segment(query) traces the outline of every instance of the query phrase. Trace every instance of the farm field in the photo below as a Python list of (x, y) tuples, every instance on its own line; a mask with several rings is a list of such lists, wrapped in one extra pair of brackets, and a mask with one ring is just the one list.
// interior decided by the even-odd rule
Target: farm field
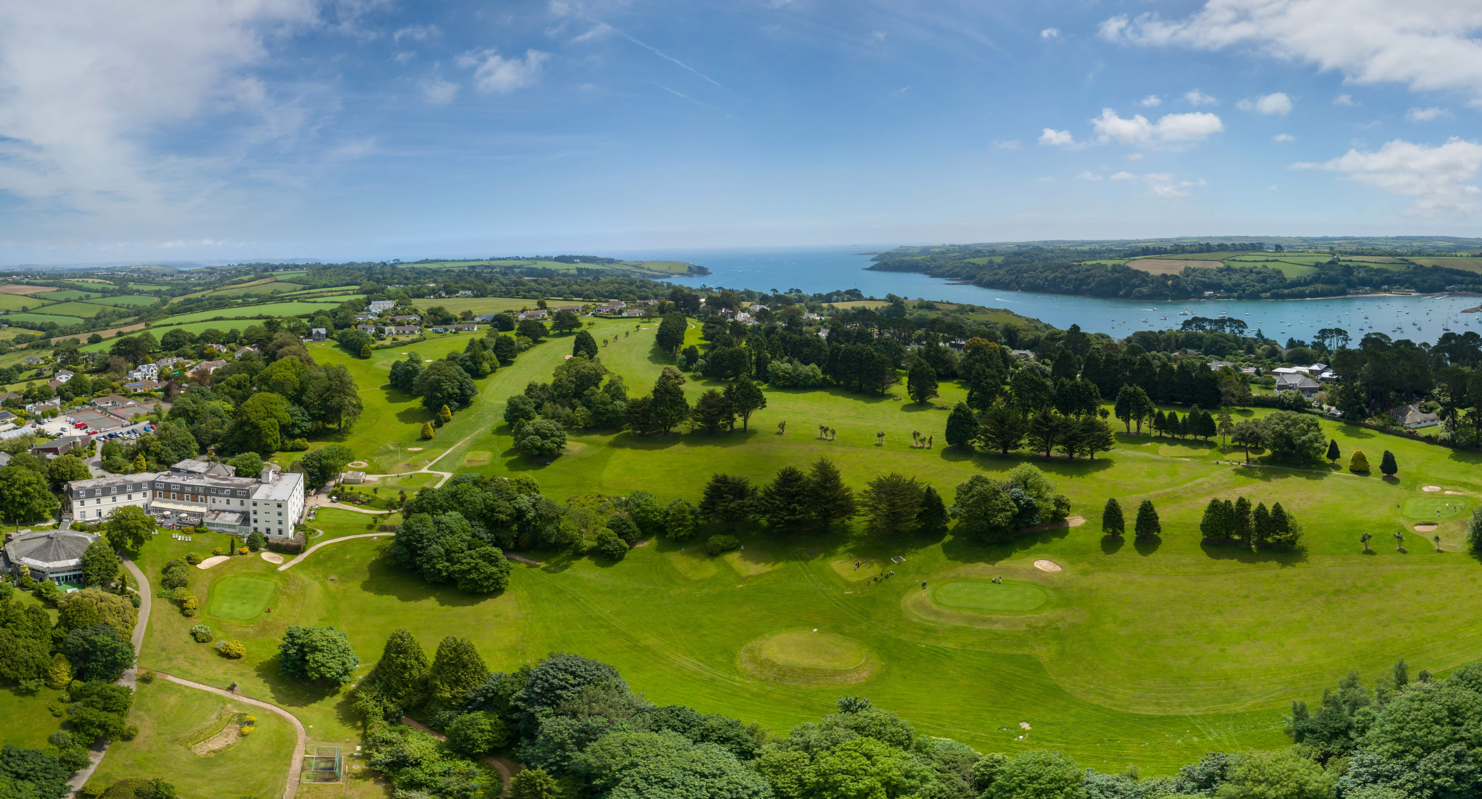
[(99, 296), (96, 292), (85, 291), (73, 289), (64, 289), (45, 293), (46, 300), (51, 301), (62, 302), (74, 300), (87, 300)]
[(1415, 263), (1425, 266), (1439, 266), (1482, 273), (1482, 258), (1464, 257), (1440, 257), (1438, 258), (1419, 258), (1411, 259)]
[(60, 315), (90, 318), (105, 310), (107, 306), (83, 302), (62, 302), (52, 305), (47, 305), (42, 311), (49, 315)]
[(187, 295), (183, 298), (194, 298), (209, 295), (227, 297), (234, 297), (254, 295), (269, 295), (277, 293), (287, 293), (301, 290), (305, 288), (302, 284), (268, 279), (219, 288), (205, 290)]
[[(252, 320), (226, 320), (211, 322), (198, 322), (175, 325), (153, 325), (148, 329), (157, 339), (172, 328), (180, 328), (192, 333), (198, 334), (208, 329), (214, 328), (224, 332), (234, 329), (241, 330), (252, 324)], [(85, 344), (80, 347), (80, 351), (91, 351), (106, 350), (111, 347), (114, 336), (112, 331), (103, 331), (104, 341), (94, 344)], [(136, 332), (141, 328), (131, 325), (124, 329), (127, 333)]]
[(36, 295), (10, 294), (0, 294), (0, 310), (7, 311), (19, 311), (23, 308), (32, 309), (43, 307), (47, 303)]
[(323, 304), (304, 301), (278, 302), (219, 309), (171, 316), (165, 322), (172, 326), (220, 318), (229, 319), (262, 319), (275, 317), (307, 315), (327, 308)]
[(670, 261), (634, 261), (611, 264), (581, 263), (567, 263), (556, 261), (529, 259), (512, 260), (508, 259), (499, 260), (472, 260), (408, 263), (403, 265), (408, 267), (425, 268), (451, 268), (486, 265), (491, 266), (508, 266), (544, 269), (558, 271), (574, 271), (579, 268), (588, 269), (597, 269), (648, 277), (659, 277), (675, 274), (684, 274), (688, 271), (689, 263)]
[[(153, 682), (139, 684), (128, 722), (140, 726), (139, 735), (132, 741), (114, 741), (91, 781), (108, 786), (121, 779), (163, 776), (176, 786), (182, 799), (209, 799), (223, 795), (223, 786), (230, 786), (230, 796), (280, 796), (286, 784), (288, 765), (296, 741), (293, 729), (285, 719), (270, 712), (157, 678)], [(217, 751), (209, 751), (201, 744), (232, 722), (232, 713), (248, 713), (256, 718), (255, 732)], [(197, 745), (204, 754), (191, 750)]]
[(84, 320), (78, 316), (55, 315), (32, 312), (12, 313), (4, 315), (7, 321), (26, 321), (42, 323), (53, 322), (65, 326), (76, 325)]
[[(559, 649), (610, 661), (654, 703), (678, 702), (782, 730), (827, 712), (838, 695), (851, 692), (902, 713), (927, 734), (955, 737), (983, 751), (1059, 748), (1087, 766), (1166, 773), (1208, 751), (1281, 746), (1282, 715), (1294, 697), (1312, 701), (1351, 667), (1372, 680), (1399, 658), (1438, 674), (1482, 655), (1481, 614), (1453, 600), (1482, 584), (1477, 562), (1459, 552), (1464, 520), (1482, 492), (1475, 468), (1482, 457), (1330, 422), (1322, 424), (1344, 453), (1395, 451), (1401, 472), (1393, 482), (1323, 466), (1301, 470), (1232, 466), (1242, 455), (1232, 446), (1119, 434), (1119, 446), (1095, 461), (973, 455), (942, 446), (946, 413), (900, 400), (827, 391), (771, 391), (747, 433), (651, 436), (573, 433), (565, 453), (546, 464), (515, 455), (501, 417), (504, 397), (549, 374), (570, 350), (570, 336), (549, 339), (481, 382), (481, 395), (427, 442), (416, 435), (429, 412), (385, 383), (391, 361), (410, 351), (431, 359), (462, 345), (465, 334), (353, 358), (332, 344), (309, 346), (317, 362), (345, 364), (361, 386), (366, 413), (344, 440), (374, 473), (413, 468), (444, 455), (435, 469), (535, 477), (550, 497), (649, 490), (663, 499), (698, 499), (702, 477), (718, 470), (765, 482), (781, 466), (831, 457), (856, 491), (874, 474), (894, 470), (923, 479), (945, 494), (973, 474), (1000, 476), (1022, 461), (1042, 467), (1090, 523), (1032, 534), (1002, 546), (908, 536), (886, 541), (857, 529), (783, 537), (745, 527), (745, 550), (714, 558), (663, 540), (638, 548), (619, 564), (535, 553), (544, 567), (516, 566), (508, 592), (485, 598), (427, 585), (383, 558), (390, 539), (348, 541), (321, 549), (286, 573), (252, 556), (190, 573), (204, 612), (192, 621), (161, 602), (148, 634), (143, 665), (212, 684), (240, 681), (246, 693), (285, 705), (328, 740), (353, 739), (359, 731), (343, 692), (325, 693), (281, 681), (271, 663), (277, 637), (288, 624), (332, 624), (347, 631), (363, 661), (374, 660), (392, 629), (410, 627), (430, 652), (444, 635), (468, 635), (493, 668), (510, 668)], [(1197, 524), (1210, 496), (1284, 504), (1305, 527), (1302, 551), (1258, 554), (1200, 544)], [(667, 360), (652, 349), (654, 326), (603, 320), (592, 328), (606, 365), (625, 379), (632, 395), (643, 393)], [(1159, 542), (1104, 543), (1096, 521), (1108, 495), (1130, 510), (1145, 497), (1156, 502), (1165, 529)], [(146, 544), (141, 563), (153, 578), (166, 559), (222, 545), (215, 535), (187, 544), (156, 536)], [(196, 620), (248, 644), (244, 662), (224, 661), (185, 635)], [(315, 523), (331, 538), (363, 532), (376, 518), (325, 508)], [(863, 682), (794, 679), (810, 662)], [(911, 430), (937, 437), (934, 449), (910, 448)], [(749, 652), (793, 670), (758, 671)], [(721, 384), (690, 377), (688, 397)], [(960, 400), (962, 389), (944, 384), (940, 406)], [(1374, 533), (1374, 554), (1360, 554), (1359, 533)], [(838, 429), (835, 441), (816, 438), (819, 423)], [(860, 579), (884, 568), (897, 574), (881, 583)], [(1409, 553), (1393, 551), (1393, 533), (1404, 536)], [(1043, 558), (1063, 568), (1051, 574), (1033, 565)]]
[(89, 301), (96, 304), (115, 306), (147, 306), (152, 305), (159, 301), (157, 297), (145, 295), (123, 295), (119, 296), (97, 297)]
[[(424, 311), (428, 308), (439, 306), (454, 314), (460, 314), (466, 310), (478, 315), (508, 311), (516, 311), (526, 308), (536, 308), (536, 300), (531, 299), (487, 297), (481, 298), (452, 297), (448, 298), (433, 298), (413, 300), (414, 306), (420, 311)], [(551, 299), (547, 303), (553, 308), (562, 304), (582, 304), (580, 300), (563, 301)]]

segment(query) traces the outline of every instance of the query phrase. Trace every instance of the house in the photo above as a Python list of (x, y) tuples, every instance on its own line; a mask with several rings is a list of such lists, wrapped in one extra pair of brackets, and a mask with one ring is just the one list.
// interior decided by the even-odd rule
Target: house
[(348, 471), (341, 474), (341, 482), (348, 484), (361, 484), (365, 482), (366, 473), (362, 471)]
[(65, 500), (77, 519), (92, 522), (106, 518), (118, 507), (134, 505), (155, 516), (162, 516), (188, 523), (203, 523), (211, 530), (242, 536), (258, 531), (270, 537), (286, 538), (293, 535), (295, 525), (303, 518), (304, 506), (303, 474), (283, 471), (273, 464), (267, 464), (259, 475), (229, 476), (220, 473), (219, 464), (204, 465), (201, 461), (193, 459), (176, 463), (168, 472), (115, 475), (69, 482), (65, 494)]
[(362, 324), (356, 325), (356, 329), (368, 334), (374, 334), (377, 330), (377, 326), (373, 324)]
[(1034, 360), (1035, 357), (1032, 351), (1019, 349), (1017, 350), (1010, 350), (1011, 354), (1025, 360)]
[(469, 290), (459, 290), (455, 295), (455, 297), (473, 297), (474, 295), (473, 291)]
[(144, 380), (127, 383), (123, 387), (132, 393), (136, 393), (156, 391), (164, 386), (164, 383), (152, 380)]
[(1320, 389), (1320, 385), (1309, 376), (1303, 373), (1285, 373), (1276, 375), (1275, 390), (1278, 394), (1287, 391), (1300, 391), (1304, 397), (1311, 399)]
[(391, 321), (397, 323), (415, 323), (420, 321), (420, 316), (415, 314), (408, 314), (406, 315), (399, 315), (391, 317)]
[(356, 321), (361, 321), (361, 322), (375, 319), (377, 315), (370, 313), (359, 313), (354, 316)]
[(413, 325), (405, 326), (388, 326), (384, 328), (386, 335), (418, 335), (421, 331), (420, 327)]
[(60, 384), (64, 384), (74, 376), (73, 372), (66, 370), (58, 370), (53, 377), (53, 382)]
[(67, 454), (73, 450), (84, 448), (88, 441), (88, 436), (61, 436), (56, 439), (36, 445), (30, 450), (31, 454), (44, 459), (51, 459)]
[(376, 314), (390, 310), (395, 307), (395, 301), (384, 300), (382, 301), (373, 301), (368, 304), (367, 309), (368, 313)]
[(580, 313), (583, 307), (579, 305), (563, 305), (556, 308), (557, 312), (565, 311), (567, 312)]
[(622, 311), (621, 316), (627, 318), (642, 317), (646, 315), (647, 311), (645, 308), (624, 308)]
[(312, 340), (318, 342), (326, 341), (327, 333), (325, 328), (312, 328), (310, 332)]
[(0, 424), (10, 424), (16, 419), (15, 414), (9, 411), (0, 410)]
[(13, 399), (19, 400), (22, 396), (15, 392), (5, 392), (0, 394), (0, 404)]
[(168, 357), (159, 359), (155, 364), (162, 370), (173, 370), (187, 367), (191, 364), (187, 359), (176, 356), (170, 356)]
[(129, 399), (115, 394), (94, 399), (92, 403), (95, 407), (102, 408), (113, 408), (126, 406), (135, 404), (135, 400)]
[(1410, 404), (1393, 409), (1390, 413), (1395, 420), (1404, 427), (1411, 430), (1439, 425), (1438, 415), (1434, 413), (1428, 413), (1421, 411), (1418, 405)]
[(462, 323), (453, 325), (451, 329), (455, 332), (475, 332), (479, 329), (478, 325), (470, 323)]
[(1224, 368), (1233, 366), (1232, 362), (1220, 360), (1208, 362), (1208, 367), (1212, 370), (1217, 371)]
[(28, 365), (38, 365), (43, 362), (41, 358), (36, 357), (32, 356), (33, 357), (28, 357), (23, 360), (23, 364)]
[(616, 312), (622, 309), (626, 306), (626, 302), (619, 300), (610, 300), (599, 308), (603, 311), (611, 313)]
[(250, 346), (246, 346), (236, 351), (234, 355), (234, 360), (239, 360), (247, 355), (255, 353), (256, 349)]
[(28, 413), (36, 414), (40, 414), (59, 409), (61, 403), (59, 399), (54, 399), (49, 401), (26, 404), (25, 409)]
[(49, 580), (59, 584), (83, 582), (82, 558), (89, 546), (100, 539), (99, 535), (71, 530), (58, 530), (38, 531), (22, 530), (4, 548), (5, 570), (19, 575), (21, 565), (27, 568), (32, 579), (39, 582)]
[(156, 380), (159, 375), (159, 364), (150, 363), (148, 364), (141, 364), (137, 366), (128, 374), (128, 378), (135, 381), (146, 380)]
[(217, 370), (226, 366), (228, 363), (224, 360), (213, 360), (200, 363), (195, 370), (198, 373), (203, 372), (210, 374)]
[(547, 311), (543, 309), (536, 309), (523, 311), (519, 314), (519, 320), (534, 319), (544, 319), (547, 315)]

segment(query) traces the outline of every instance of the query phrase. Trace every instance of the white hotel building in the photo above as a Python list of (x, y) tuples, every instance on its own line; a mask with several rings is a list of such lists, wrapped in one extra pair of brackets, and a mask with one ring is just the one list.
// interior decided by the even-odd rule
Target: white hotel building
[(213, 531), (245, 536), (256, 530), (269, 537), (289, 538), (305, 512), (303, 474), (282, 471), (277, 465), (267, 464), (258, 477), (235, 477), (235, 468), (225, 464), (188, 459), (172, 466), (168, 472), (108, 476), (69, 482), (66, 495), (74, 520), (91, 523), (105, 519), (117, 508), (133, 505), (157, 517), (168, 515), (189, 524), (202, 523)]

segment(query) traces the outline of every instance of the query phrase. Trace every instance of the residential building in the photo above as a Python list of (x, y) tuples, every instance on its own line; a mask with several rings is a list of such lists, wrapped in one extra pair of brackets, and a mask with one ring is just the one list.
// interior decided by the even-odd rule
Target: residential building
[(367, 309), (368, 313), (376, 314), (390, 310), (395, 306), (395, 301), (384, 300), (382, 301), (373, 301), (368, 304)]
[(582, 310), (582, 306), (578, 305), (565, 305), (556, 307), (556, 311), (566, 311), (576, 313), (580, 313)]
[(70, 530), (39, 531), (23, 530), (13, 536), (4, 549), (5, 571), (18, 574), (22, 565), (26, 566), (32, 579), (40, 583), (49, 579), (59, 584), (83, 582), (82, 556), (90, 545), (100, 539), (100, 535)]
[(92, 400), (92, 404), (96, 407), (101, 408), (113, 408), (136, 404), (135, 400), (123, 397), (115, 394), (102, 397)]
[(546, 318), (547, 314), (546, 310), (542, 309), (534, 309), (532, 310), (522, 311), (519, 315), (519, 319), (523, 320), (528, 319), (542, 319)]
[(77, 519), (90, 522), (105, 518), (117, 508), (130, 505), (140, 507), (152, 515), (176, 519), (184, 523), (204, 523), (209, 529), (241, 536), (257, 531), (271, 537), (289, 537), (305, 512), (303, 474), (281, 471), (276, 465), (268, 464), (258, 476), (234, 477), (231, 467), (193, 459), (177, 463), (167, 472), (109, 476), (69, 482), (65, 499)]
[(214, 373), (216, 370), (226, 366), (227, 362), (224, 360), (213, 360), (200, 363), (195, 370), (197, 372)]
[(327, 337), (327, 333), (325, 328), (311, 328), (311, 337), (313, 341), (320, 342), (325, 341)]
[(35, 446), (30, 450), (31, 454), (44, 459), (51, 459), (67, 454), (75, 449), (82, 449), (86, 447), (88, 442), (88, 437), (84, 435), (64, 435), (50, 441), (43, 442)]
[(256, 352), (255, 348), (250, 346), (246, 346), (237, 350), (234, 355), (234, 360), (238, 360), (248, 355)]
[(455, 293), (455, 297), (470, 297), (470, 298), (474, 296), (474, 292), (470, 290), (461, 290)]
[(132, 393), (151, 392), (161, 388), (166, 384), (153, 380), (141, 380), (124, 384), (124, 388), (128, 390)]
[(1411, 430), (1439, 425), (1438, 414), (1423, 412), (1415, 403), (1394, 408), (1390, 413), (1395, 420), (1404, 427)]
[(414, 325), (406, 326), (388, 326), (384, 328), (386, 335), (416, 335), (421, 332), (421, 328)]
[(476, 332), (479, 328), (478, 324), (466, 323), (462, 323), (453, 325), (451, 329), (455, 332)]
[(362, 332), (373, 335), (377, 331), (377, 326), (373, 324), (360, 324), (356, 325), (356, 329)]
[(64, 384), (74, 376), (73, 372), (66, 370), (58, 370), (53, 376), (53, 381), (59, 384)]
[(624, 308), (621, 313), (622, 317), (627, 318), (642, 317), (648, 312), (643, 308)]
[(1277, 374), (1275, 388), (1276, 393), (1295, 390), (1300, 392), (1304, 397), (1311, 399), (1322, 387), (1307, 374), (1298, 372), (1299, 373), (1289, 373)]
[(159, 364), (150, 363), (148, 364), (140, 364), (128, 373), (128, 378), (133, 381), (150, 380), (157, 380), (159, 373)]
[(415, 314), (408, 314), (404, 315), (399, 315), (391, 317), (391, 321), (399, 324), (412, 323), (420, 322), (420, 316)]

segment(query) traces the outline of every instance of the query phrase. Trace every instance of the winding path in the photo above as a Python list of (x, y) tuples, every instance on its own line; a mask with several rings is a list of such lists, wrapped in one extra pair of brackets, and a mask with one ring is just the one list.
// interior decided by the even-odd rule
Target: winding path
[[(501, 797), (510, 797), (512, 793), (512, 774), (508, 766), (498, 758), (492, 755), (481, 755), (479, 759), (495, 768), (501, 776), (502, 784)], [(447, 741), (446, 736), (404, 715), (401, 720), (403, 724), (426, 734), (440, 741)]]
[(296, 747), (291, 761), (284, 795), (285, 799), (294, 799), (299, 787), (299, 777), (308, 740), (305, 728), (297, 718), (285, 709), (263, 701), (257, 700), (223, 689), (213, 687), (158, 672), (157, 677), (176, 684), (209, 692), (231, 700), (262, 708), (285, 718), (294, 728), (296, 735)]
[(373, 533), (352, 535), (323, 541), (312, 546), (286, 563), (278, 567), (277, 571), (284, 571), (305, 559), (311, 554), (322, 547), (344, 541), (359, 539), (387, 537), (395, 534), (383, 532), (381, 533)]

